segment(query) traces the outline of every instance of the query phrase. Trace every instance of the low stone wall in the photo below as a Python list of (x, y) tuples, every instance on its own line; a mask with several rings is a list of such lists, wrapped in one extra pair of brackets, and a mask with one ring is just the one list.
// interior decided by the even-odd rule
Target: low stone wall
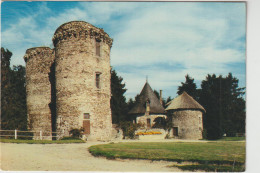
[(148, 130), (144, 129), (140, 129), (136, 131), (136, 134), (140, 132), (161, 132), (161, 134), (144, 135), (137, 135), (137, 139), (142, 140), (152, 140), (165, 139), (166, 133), (164, 129), (160, 129), (155, 128)]
[(137, 138), (137, 139), (142, 140), (152, 140), (165, 139), (165, 135), (163, 134), (156, 134), (154, 135), (139, 135)]

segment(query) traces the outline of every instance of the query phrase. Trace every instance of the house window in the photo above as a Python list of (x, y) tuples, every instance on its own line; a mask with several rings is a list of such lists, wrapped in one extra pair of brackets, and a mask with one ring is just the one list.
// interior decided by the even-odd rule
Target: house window
[(96, 55), (99, 56), (100, 56), (101, 42), (97, 40), (96, 41)]
[(90, 114), (88, 113), (84, 113), (84, 117), (82, 118), (86, 119), (90, 119)]
[(96, 86), (99, 90), (101, 88), (100, 83), (100, 79), (101, 73), (96, 73)]
[(199, 124), (203, 123), (201, 121), (201, 117), (199, 117)]

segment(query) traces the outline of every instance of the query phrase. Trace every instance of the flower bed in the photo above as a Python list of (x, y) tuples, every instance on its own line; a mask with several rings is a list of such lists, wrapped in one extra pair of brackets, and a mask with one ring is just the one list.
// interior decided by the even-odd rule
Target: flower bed
[(139, 140), (151, 140), (164, 139), (164, 135), (165, 136), (162, 132), (156, 131), (149, 131), (147, 132), (137, 132), (136, 135), (137, 136)]
[(151, 131), (147, 132), (138, 132), (135, 134), (139, 136), (140, 135), (152, 135), (163, 134), (161, 132)]

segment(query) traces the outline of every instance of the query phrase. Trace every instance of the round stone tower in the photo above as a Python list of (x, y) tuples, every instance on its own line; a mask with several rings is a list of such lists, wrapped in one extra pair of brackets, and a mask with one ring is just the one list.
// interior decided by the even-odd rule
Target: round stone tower
[(173, 137), (183, 139), (193, 139), (195, 140), (202, 139), (203, 125), (203, 115), (206, 111), (200, 104), (184, 91), (183, 93), (168, 103), (168, 107), (166, 108), (166, 112), (167, 110), (169, 116), (172, 116), (173, 125), (172, 134)]
[(74, 128), (83, 128), (85, 136), (89, 139), (96, 140), (103, 140), (110, 139), (112, 127), (112, 121), (110, 105), (111, 90), (110, 85), (110, 81), (111, 77), (110, 72), (110, 51), (113, 41), (105, 31), (86, 22), (80, 21), (73, 21), (61, 25), (55, 32), (53, 38), (53, 42), (55, 49), (55, 58), (56, 94), (57, 132), (60, 132), (61, 136), (60, 137), (69, 135), (69, 131)]
[(33, 48), (27, 49), (24, 59), (26, 63), (26, 84), (27, 104), (28, 128), (32, 131), (38, 131), (34, 135), (34, 139), (40, 139), (40, 135), (39, 132), (42, 131), (42, 139), (52, 139), (51, 131), (52, 133), (52, 119), (50, 107), (51, 101), (51, 93), (50, 72), (50, 68), (54, 61), (54, 51), (47, 47), (37, 47)]

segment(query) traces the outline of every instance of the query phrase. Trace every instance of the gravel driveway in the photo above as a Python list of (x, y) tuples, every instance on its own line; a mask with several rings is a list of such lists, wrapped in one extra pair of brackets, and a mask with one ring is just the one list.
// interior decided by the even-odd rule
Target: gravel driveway
[(163, 172), (167, 171), (172, 172), (180, 172), (179, 168), (166, 167), (172, 164), (171, 162), (161, 161), (134, 160), (108, 160), (104, 158), (98, 157), (94, 157), (89, 153), (87, 148), (92, 145), (101, 144), (101, 142), (89, 142), (82, 144), (22, 144), (4, 143), (0, 143), (1, 147), (1, 169), (11, 171), (109, 171), (118, 172), (116, 171), (125, 172), (138, 172), (142, 171), (149, 172)]

